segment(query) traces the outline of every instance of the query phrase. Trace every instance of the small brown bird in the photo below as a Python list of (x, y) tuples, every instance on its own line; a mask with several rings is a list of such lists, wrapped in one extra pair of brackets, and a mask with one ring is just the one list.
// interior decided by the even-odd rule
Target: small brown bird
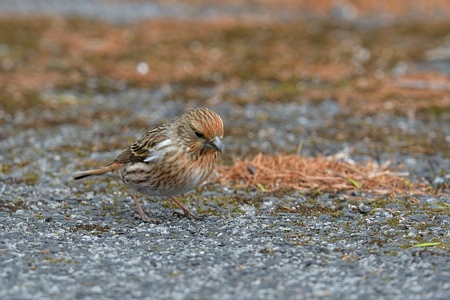
[(218, 153), (222, 151), (223, 123), (220, 117), (209, 108), (196, 108), (167, 123), (162, 125), (148, 132), (117, 156), (115, 160), (101, 168), (82, 172), (75, 174), (74, 179), (79, 179), (89, 176), (107, 174), (115, 178), (119, 178), (134, 191), (131, 195), (138, 208), (142, 220), (146, 222), (159, 222), (159, 220), (149, 218), (142, 208), (136, 196), (136, 191), (149, 196), (168, 196), (183, 210), (184, 216), (199, 219), (174, 197), (198, 187), (211, 173), (218, 157)]

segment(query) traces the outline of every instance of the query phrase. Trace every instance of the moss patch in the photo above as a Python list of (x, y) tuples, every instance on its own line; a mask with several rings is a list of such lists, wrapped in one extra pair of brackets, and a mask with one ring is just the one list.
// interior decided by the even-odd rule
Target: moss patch
[(111, 228), (110, 226), (106, 226), (95, 224), (91, 224), (87, 223), (89, 224), (78, 224), (73, 228), (70, 230), (73, 232), (77, 232), (83, 230), (83, 231), (87, 231), (91, 234), (96, 235), (106, 232), (108, 232), (112, 229)]
[(28, 209), (28, 207), (23, 199), (20, 198), (15, 201), (9, 201), (1, 199), (0, 200), (0, 211), (5, 211), (11, 213), (18, 211), (16, 210), (24, 209)]

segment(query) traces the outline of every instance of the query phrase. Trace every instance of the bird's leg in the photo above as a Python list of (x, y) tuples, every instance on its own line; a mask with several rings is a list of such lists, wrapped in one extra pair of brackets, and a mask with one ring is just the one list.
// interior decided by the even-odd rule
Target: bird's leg
[(140, 216), (143, 222), (150, 223), (154, 223), (158, 224), (163, 222), (159, 219), (155, 218), (150, 218), (143, 210), (135, 194), (133, 194), (131, 195), (136, 205), (137, 205)]
[(178, 215), (179, 216), (183, 216), (189, 218), (193, 218), (197, 220), (201, 220), (202, 218), (197, 216), (186, 208), (182, 203), (178, 201), (175, 197), (171, 196), (170, 198), (183, 210), (184, 214), (180, 214), (175, 212), (174, 214)]

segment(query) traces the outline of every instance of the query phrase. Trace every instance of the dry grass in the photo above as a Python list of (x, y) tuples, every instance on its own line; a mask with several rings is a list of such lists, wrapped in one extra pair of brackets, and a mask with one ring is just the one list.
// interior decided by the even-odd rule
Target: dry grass
[(356, 163), (341, 156), (302, 157), (298, 155), (264, 155), (260, 153), (250, 160), (237, 161), (234, 165), (221, 167), (216, 181), (224, 185), (234, 185), (241, 188), (257, 188), (263, 191), (294, 190), (318, 190), (332, 192), (347, 190), (358, 190), (378, 194), (392, 194), (423, 193), (428, 187), (423, 184), (412, 184), (408, 179), (409, 174), (405, 172), (399, 172), (390, 168), (390, 162), (388, 161), (380, 165), (374, 161), (368, 161), (364, 163)]

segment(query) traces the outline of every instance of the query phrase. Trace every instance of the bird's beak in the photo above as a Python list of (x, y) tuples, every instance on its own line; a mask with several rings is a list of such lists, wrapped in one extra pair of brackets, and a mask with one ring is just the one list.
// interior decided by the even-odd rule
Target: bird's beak
[(222, 145), (222, 139), (220, 137), (216, 136), (213, 141), (210, 142), (211, 147), (222, 153), (223, 150)]

